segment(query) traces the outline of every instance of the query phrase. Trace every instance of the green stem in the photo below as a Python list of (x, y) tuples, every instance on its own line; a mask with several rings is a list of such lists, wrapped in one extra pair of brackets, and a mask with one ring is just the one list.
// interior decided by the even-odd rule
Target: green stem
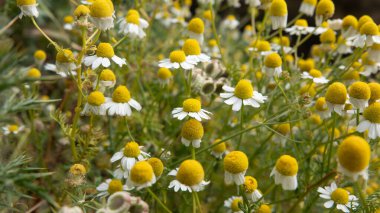
[(57, 44), (57, 43), (52, 40), (39, 26), (35, 20), (33, 16), (32, 15), (31, 19), (34, 25), (41, 33), (51, 44), (54, 44), (52, 45), (56, 48), (57, 52), (60, 48)]
[(333, 110), (332, 118), (333, 120), (332, 127), (331, 131), (332, 130), (330, 141), (328, 145), (329, 145), (329, 149), (327, 165), (327, 172), (330, 168), (330, 163), (332, 155), (333, 144), (334, 140), (336, 120), (336, 114)]
[[(243, 114), (244, 106), (242, 102), (242, 104), (240, 114), (240, 131), (244, 130), (243, 129), (243, 125), (244, 119), (243, 121), (244, 112)], [(241, 143), (243, 136), (243, 134), (240, 134), (239, 140), (237, 146), (237, 150), (241, 149), (240, 148)]]
[(155, 194), (150, 188), (147, 188), (148, 193), (155, 199), (166, 212), (171, 213), (171, 212), (168, 208)]

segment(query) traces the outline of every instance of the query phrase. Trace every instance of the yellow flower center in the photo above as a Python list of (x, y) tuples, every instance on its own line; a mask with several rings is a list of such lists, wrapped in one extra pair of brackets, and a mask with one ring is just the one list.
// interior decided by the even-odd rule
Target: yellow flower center
[(262, 204), (257, 210), (256, 212), (259, 213), (271, 213), (271, 209), (270, 206), (266, 205), (267, 204)]
[(39, 70), (35, 68), (30, 68), (32, 69), (29, 69), (27, 73), (27, 77), (32, 78), (39, 78), (41, 77), (41, 73), (40, 70)]
[(184, 44), (182, 48), (182, 49), (186, 55), (200, 55), (201, 53), (201, 49), (197, 40), (193, 39), (187, 39)]
[(365, 35), (377, 35), (379, 34), (379, 30), (378, 26), (373, 22), (369, 21), (365, 23), (360, 29), (360, 34)]
[(127, 16), (132, 15), (138, 15), (139, 17), (139, 12), (138, 11), (134, 9), (130, 9), (127, 13)]
[(99, 106), (105, 102), (105, 98), (102, 92), (96, 91), (92, 92), (91, 92), (88, 97), (87, 102), (91, 105), (95, 106)]
[(191, 32), (198, 34), (202, 34), (204, 31), (204, 22), (199, 18), (195, 18), (191, 19), (188, 25), (188, 30)]
[(182, 137), (188, 140), (197, 140), (202, 138), (204, 134), (204, 130), (202, 125), (201, 122), (198, 121), (194, 119), (190, 119), (184, 123), (181, 133)]
[(112, 17), (114, 10), (113, 6), (112, 1), (108, 0), (97, 0), (91, 4), (90, 7), (90, 15), (93, 17), (97, 18), (101, 18)]
[(351, 172), (360, 172), (367, 168), (369, 164), (371, 152), (369, 144), (361, 137), (357, 136), (350, 136), (346, 138), (345, 138), (341, 144), (339, 145), (337, 153), (339, 162), (341, 166)]
[(126, 103), (131, 99), (131, 95), (129, 91), (126, 86), (119, 85), (114, 91), (112, 95), (112, 100), (117, 103)]
[(336, 41), (336, 37), (335, 33), (332, 29), (328, 29), (328, 30), (321, 34), (320, 37), (320, 42), (323, 43), (329, 43), (327, 44), (335, 43)]
[(171, 52), (169, 57), (171, 62), (181, 63), (185, 61), (186, 60), (186, 56), (184, 51), (180, 50), (176, 50)]
[(370, 105), (364, 110), (364, 115), (363, 113), (364, 118), (372, 122), (373, 123), (380, 123), (380, 103), (374, 102), (376, 103), (374, 103)]
[(110, 183), (109, 182), (108, 191), (109, 194), (114, 194), (112, 193), (118, 192), (123, 190), (123, 185), (121, 181), (117, 179), (112, 179)]
[(28, 5), (32, 5), (36, 4), (36, 0), (17, 0), (16, 2), (18, 6)]
[(271, 50), (271, 46), (269, 42), (268, 41), (260, 40), (258, 41), (254, 41), (252, 42), (252, 46), (256, 45), (257, 50), (261, 52), (271, 51), (269, 50)]
[(112, 81), (112, 82), (116, 81), (116, 77), (112, 70), (108, 69), (106, 69), (102, 70), (102, 71), (99, 78), (100, 78), (101, 81)]
[(247, 193), (251, 193), (255, 191), (257, 188), (258, 187), (257, 180), (251, 176), (245, 176), (244, 185), (245, 190)]
[(358, 23), (358, 28), (356, 28), (360, 30), (363, 25), (368, 22), (374, 22), (372, 18), (371, 17), (367, 15), (364, 15), (360, 17)]
[(357, 18), (351, 15), (348, 15), (344, 17), (342, 21), (342, 28), (344, 29), (348, 29), (350, 27), (354, 28), (352, 29), (357, 29), (358, 25), (358, 21)]
[(195, 99), (186, 99), (183, 103), (183, 108), (185, 112), (199, 112), (201, 109), (201, 102), (199, 100)]
[(298, 65), (302, 72), (303, 71), (308, 71), (312, 69), (314, 69), (315, 65), (314, 61), (313, 59), (309, 59), (305, 60), (301, 59), (300, 61), (299, 59)]
[(212, 40), (209, 40), (208, 44), (210, 47), (214, 47), (217, 46), (217, 41), (214, 39), (210, 39)]
[(100, 57), (112, 58), (115, 54), (114, 55), (114, 50), (110, 43), (100, 43), (97, 48), (96, 53), (97, 56)]
[(287, 135), (290, 131), (290, 124), (288, 123), (282, 123), (284, 124), (280, 124), (276, 127), (276, 131), (283, 135)]
[(65, 16), (64, 19), (64, 23), (66, 23), (70, 24), (74, 22), (74, 18), (71, 16)]
[(90, 13), (90, 9), (86, 6), (84, 5), (79, 5), (74, 11), (73, 13), (75, 17), (86, 16)]
[(245, 153), (244, 153), (240, 151), (232, 151), (225, 156), (224, 161), (224, 167), (225, 171), (226, 171), (233, 174), (237, 174), (243, 172), (247, 170), (249, 165), (248, 159)]
[(140, 154), (141, 153), (140, 149), (139, 144), (133, 141), (128, 142), (125, 146), (123, 151), (124, 155), (124, 156), (133, 158), (137, 158)]
[(172, 72), (167, 68), (160, 68), (158, 71), (157, 75), (158, 77), (159, 78), (163, 80), (166, 80), (172, 77)]
[(213, 144), (220, 143), (217, 145), (213, 146), (212, 149), (215, 153), (221, 153), (225, 152), (226, 148), (226, 144), (225, 142), (219, 143), (221, 141), (221, 139), (216, 139), (213, 143)]
[(59, 50), (56, 56), (56, 61), (62, 63), (68, 63), (72, 61), (74, 57), (74, 56), (71, 50), (67, 49), (61, 49), (63, 50)]
[(8, 130), (11, 132), (16, 132), (19, 128), (19, 126), (17, 125), (8, 125)]
[(283, 175), (286, 176), (294, 176), (297, 174), (298, 170), (298, 164), (296, 159), (291, 156), (287, 155), (282, 155), (277, 161), (275, 166), (277, 171), (278, 172)]
[(139, 25), (140, 23), (139, 18), (140, 20), (140, 16), (137, 14), (133, 13), (129, 15), (127, 15), (126, 20), (128, 23), (133, 23), (131, 24)]
[(359, 72), (355, 70), (351, 70), (353, 71), (348, 71), (342, 75), (342, 79), (345, 80), (359, 80), (360, 78)]
[(39, 61), (45, 60), (47, 56), (46, 55), (45, 51), (41, 50), (37, 50), (36, 52), (35, 50), (34, 57), (36, 60), (41, 60)]
[(331, 18), (335, 11), (335, 6), (333, 2), (334, 1), (328, 0), (322, 0), (318, 2), (316, 9), (316, 15), (324, 16), (324, 18)]
[(306, 19), (298, 19), (295, 23), (296, 26), (307, 27), (308, 27), (308, 23)]
[(82, 176), (86, 174), (86, 170), (84, 166), (81, 164), (75, 164), (71, 166), (69, 171), (70, 173), (71, 174), (75, 176), (79, 176), (80, 175)]
[(241, 79), (237, 84), (234, 92), (235, 96), (241, 99), (247, 99), (252, 98), (253, 94), (253, 89), (252, 85), (250, 81), (245, 79)]
[(311, 69), (309, 72), (309, 73), (312, 77), (317, 78), (322, 77), (322, 74), (319, 70), (315, 69)]
[(315, 6), (317, 4), (317, 0), (304, 0), (301, 2), (305, 3)]
[(313, 114), (309, 117), (310, 119), (314, 124), (318, 125), (322, 123), (322, 121), (319, 115), (317, 114)]
[(371, 94), (370, 101), (374, 101), (380, 99), (380, 84), (375, 82), (372, 82), (368, 84), (370, 88), (371, 92)]
[(326, 101), (327, 101), (333, 104), (337, 104), (341, 105), (345, 104), (347, 96), (347, 91), (345, 85), (339, 82), (335, 82), (329, 86), (325, 95)]
[(177, 180), (183, 184), (188, 186), (192, 186), (197, 185), (203, 181), (204, 177), (204, 170), (202, 166), (198, 161), (194, 160), (184, 160), (186, 161), (182, 162), (178, 170), (176, 177)]
[(237, 212), (242, 210), (239, 208), (240, 207), (238, 206), (243, 204), (243, 200), (240, 198), (236, 198), (232, 201), (231, 206), (232, 207), (230, 207), (233, 212)]
[(360, 81), (353, 83), (349, 88), (349, 93), (350, 97), (357, 98), (355, 99), (360, 99), (369, 100), (371, 95), (371, 90), (368, 84)]
[(150, 158), (146, 161), (152, 166), (153, 170), (153, 171), (156, 177), (157, 177), (161, 176), (162, 172), (163, 174), (164, 166), (162, 162), (159, 158), (151, 157), (153, 158)]
[(273, 0), (270, 9), (270, 14), (273, 16), (286, 16), (288, 14), (287, 5), (285, 1), (283, 0)]
[(233, 21), (237, 19), (236, 18), (234, 15), (228, 15), (227, 18), (227, 20)]
[(210, 21), (212, 21), (212, 14), (211, 10), (206, 10), (205, 12), (204, 10), (203, 16), (204, 18)]
[(130, 177), (133, 182), (139, 184), (143, 184), (152, 181), (154, 174), (154, 172), (152, 166), (148, 162), (144, 161), (139, 161), (133, 166), (130, 172)]
[(347, 190), (341, 188), (337, 188), (337, 189), (333, 191), (331, 195), (331, 199), (336, 203), (338, 204), (342, 204), (344, 205), (348, 203), (349, 199), (349, 195), (348, 191), (345, 191)]
[(274, 68), (281, 67), (282, 63), (282, 60), (280, 56), (278, 56), (280, 55), (276, 53), (272, 53), (266, 56), (264, 61), (264, 65), (269, 68)]

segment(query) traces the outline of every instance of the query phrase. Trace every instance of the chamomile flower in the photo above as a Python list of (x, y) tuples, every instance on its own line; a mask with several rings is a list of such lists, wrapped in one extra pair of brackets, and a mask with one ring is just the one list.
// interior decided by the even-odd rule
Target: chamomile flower
[(195, 39), (201, 44), (203, 44), (204, 38), (204, 22), (199, 18), (194, 18), (190, 20), (187, 26), (188, 33), (189, 37)]
[(186, 56), (188, 58), (193, 61), (197, 63), (202, 62), (208, 62), (210, 61), (210, 57), (207, 55), (201, 52), (201, 49), (197, 40), (193, 39), (187, 39), (184, 44), (183, 43), (182, 49)]
[(369, 102), (372, 103), (377, 102), (380, 98), (380, 84), (375, 82), (372, 82), (368, 84), (370, 88), (370, 94), (371, 94)]
[(285, 0), (273, 0), (271, 5), (270, 8), (270, 12), (272, 24), (272, 29), (275, 30), (279, 29), (280, 28), (286, 28), (288, 16), (287, 4), (286, 4)]
[(380, 44), (376, 43), (375, 43), (370, 47), (369, 47), (368, 51), (368, 55), (369, 59), (375, 62), (379, 63), (380, 61)]
[(145, 20), (141, 18), (139, 12), (136, 10), (130, 9), (132, 10), (129, 10), (125, 18), (124, 18), (119, 21), (120, 23), (120, 28), (119, 33), (123, 33), (125, 35), (130, 35), (130, 37), (135, 38), (137, 38), (136, 37), (140, 39), (145, 38), (146, 34), (143, 30), (148, 27), (149, 23)]
[[(290, 41), (289, 37), (285, 36), (283, 36), (279, 38), (278, 39), (274, 38), (272, 43), (271, 44), (272, 48), (275, 52), (279, 52), (283, 51), (287, 54), (291, 52), (293, 50), (291, 46), (290, 48)], [(289, 56), (288, 54), (287, 56)]]
[(65, 16), (63, 22), (64, 20), (64, 27), (62, 27), (66, 30), (71, 31), (73, 29), (74, 25), (74, 17), (72, 16)]
[(298, 35), (296, 36), (305, 35), (311, 33), (314, 29), (313, 27), (309, 27), (306, 19), (298, 19), (292, 27), (288, 28), (285, 29), (285, 31), (289, 33), (291, 35)]
[(94, 82), (95, 89), (98, 84), (99, 90), (104, 91), (106, 87), (107, 88), (111, 88), (115, 86), (116, 82), (116, 77), (113, 71), (109, 69), (105, 69), (100, 72), (99, 80), (98, 78), (98, 80)]
[(113, 163), (119, 160), (121, 160), (120, 162), (122, 169), (125, 173), (125, 176), (129, 176), (130, 171), (132, 168), (136, 163), (136, 162), (141, 161), (149, 157), (149, 154), (141, 150), (144, 146), (139, 146), (139, 144), (134, 141), (129, 141), (131, 142), (127, 142), (123, 149), (122, 149), (118, 152), (116, 152), (110, 159), (111, 163)]
[(245, 176), (244, 185), (243, 185), (248, 198), (249, 198), (254, 202), (258, 201), (262, 196), (262, 194), (257, 190), (258, 186), (257, 180), (254, 177), (250, 176)]
[(33, 79), (37, 79), (41, 77), (41, 71), (39, 69), (35, 68), (33, 68), (29, 69), (26, 73), (26, 77)]
[(159, 158), (153, 157), (151, 158), (150, 158), (146, 160), (152, 167), (154, 174), (157, 180), (158, 179), (161, 177), (161, 176), (164, 170), (164, 165), (162, 161)]
[(47, 57), (46, 52), (43, 50), (36, 50), (34, 53), (34, 59), (37, 65), (37, 66), (41, 66), (45, 61)]
[(314, 83), (316, 83), (325, 84), (329, 82), (330, 81), (326, 79), (319, 70), (315, 69), (312, 69), (308, 72), (303, 72), (301, 76), (301, 78), (308, 79), (312, 79)]
[(271, 45), (268, 41), (262, 40), (256, 40), (252, 41), (249, 48), (247, 49), (252, 52), (254, 52), (252, 53), (258, 52), (260, 56), (265, 56), (269, 54), (273, 53), (271, 46)]
[(336, 36), (335, 32), (331, 29), (330, 28), (328, 29), (320, 35), (319, 39), (321, 43), (320, 47), (322, 51), (330, 51), (334, 48), (336, 40)]
[(378, 72), (379, 68), (379, 63), (375, 63), (377, 62), (372, 60), (371, 59), (369, 56), (369, 52), (366, 52), (361, 55), (361, 61), (363, 68), (363, 70), (360, 74), (367, 77)]
[(359, 81), (358, 81), (354, 83), (348, 88), (349, 99), (350, 103), (357, 109), (363, 109), (368, 106), (368, 100), (369, 100), (371, 95), (371, 91), (369, 85), (366, 83)]
[(255, 108), (259, 108), (261, 103), (262, 104), (266, 101), (267, 97), (256, 91), (254, 91), (253, 87), (250, 81), (245, 79), (241, 79), (237, 84), (235, 88), (224, 85), (222, 89), (226, 92), (220, 94), (220, 98), (226, 99), (228, 99), (223, 102), (229, 105), (232, 105), (232, 110), (235, 111), (240, 111), (242, 105), (249, 106), (251, 106)]
[(350, 212), (350, 209), (354, 209), (359, 205), (357, 201), (359, 200), (353, 195), (349, 195), (351, 194), (346, 190), (342, 188), (338, 188), (335, 182), (332, 182), (330, 186), (327, 186), (323, 188), (321, 187), (318, 188), (319, 196), (324, 199), (327, 199), (328, 201), (324, 203), (324, 207), (329, 209), (333, 207), (335, 205), (337, 209), (347, 213)]
[(365, 46), (369, 47), (373, 45), (375, 43), (380, 44), (379, 28), (378, 27), (374, 22), (370, 21), (367, 22), (361, 26), (360, 30), (360, 34), (355, 37), (353, 41), (353, 45), (356, 47), (358, 47), (362, 48)]
[(316, 14), (315, 18), (316, 26), (320, 27), (319, 26), (323, 23), (322, 22), (330, 18), (334, 15), (335, 10), (335, 6), (332, 0), (322, 0), (318, 2), (316, 8)]
[(270, 206), (266, 204), (261, 204), (257, 210), (256, 209), (255, 213), (271, 213), (272, 211)]
[(281, 124), (280, 124), (275, 127), (275, 131), (279, 133), (279, 135), (276, 135), (276, 137), (274, 139), (275, 142), (281, 144), (282, 147), (285, 147), (289, 134), (290, 136), (291, 129), (289, 128), (291, 128), (289, 123), (283, 123)]
[(300, 6), (299, 11), (299, 12), (304, 14), (308, 16), (313, 16), (314, 12), (317, 2), (317, 0), (303, 0)]
[(55, 67), (58, 74), (62, 72), (66, 74), (66, 75), (76, 69), (76, 66), (74, 62), (74, 57), (73, 52), (69, 49), (62, 49), (60, 50), (59, 50), (56, 56), (56, 67)]
[(169, 58), (160, 61), (158, 66), (170, 69), (172, 68), (177, 69), (182, 68), (185, 70), (189, 70), (193, 68), (197, 62), (196, 62), (191, 58), (187, 57), (184, 51), (182, 50), (176, 50), (171, 52)]
[(9, 124), (11, 125), (7, 125), (3, 127), (2, 127), (4, 135), (14, 134), (15, 135), (17, 134), (24, 129), (24, 126), (22, 125), (18, 126), (20, 125), (14, 124)]
[(106, 108), (107, 112), (107, 114), (111, 116), (115, 115), (122, 116), (131, 116), (132, 112), (131, 107), (139, 111), (142, 109), (141, 105), (135, 100), (132, 98), (130, 93), (127, 87), (125, 86), (119, 85), (114, 91), (112, 95), (112, 98), (106, 98), (106, 102), (104, 107)]
[(337, 42), (337, 47), (336, 51), (341, 54), (351, 54), (352, 52), (352, 41), (348, 39), (345, 39), (343, 36), (339, 36)]
[(206, 48), (205, 49), (206, 52), (210, 55), (215, 58), (220, 58), (221, 56), (217, 43), (218, 42), (214, 39), (210, 39), (212, 40), (209, 40)]
[(173, 77), (173, 75), (171, 71), (168, 68), (162, 67), (158, 69), (157, 75), (158, 79), (161, 84), (168, 84)]
[(16, 3), (19, 8), (20, 8), (21, 12), (19, 16), (20, 20), (23, 16), (32, 17), (38, 17), (39, 15), (39, 11), (38, 13), (37, 7), (38, 5), (36, 0), (17, 0)]
[(182, 127), (181, 134), (181, 141), (186, 147), (190, 146), (190, 144), (195, 148), (199, 148), (204, 134), (204, 130), (202, 125), (201, 122), (198, 121), (194, 119), (190, 119), (184, 123)]
[(241, 197), (233, 196), (226, 200), (224, 202), (224, 206), (229, 209), (228, 212), (229, 213), (243, 213), (243, 211), (239, 208), (239, 204), (242, 205), (243, 203), (243, 198)]
[(88, 24), (87, 23), (87, 18), (90, 13), (90, 9), (87, 6), (83, 5), (78, 5), (74, 11), (73, 14), (75, 18), (76, 16), (76, 19), (81, 21), (84, 20), (84, 23)]
[(347, 91), (345, 85), (339, 82), (335, 82), (328, 86), (325, 96), (325, 98), (329, 113), (334, 111), (340, 115), (344, 115), (343, 114), (344, 107), (347, 99)]
[(354, 36), (358, 34), (358, 22), (357, 18), (351, 15), (348, 15), (344, 17), (342, 21), (342, 27), (341, 32), (342, 30), (342, 36), (345, 38), (349, 38)]
[(365, 141), (362, 137), (356, 136), (350, 136), (345, 138), (338, 148), (337, 154), (338, 164), (338, 171), (344, 175), (352, 178), (356, 181), (359, 176), (362, 176), (366, 181), (368, 178), (368, 168), (370, 160), (371, 152), (370, 147), (367, 141)]
[(268, 73), (270, 76), (274, 76), (278, 77), (281, 76), (282, 70), (282, 60), (279, 54), (277, 53), (272, 53), (268, 55), (267, 55), (264, 60), (264, 71)]
[(221, 26), (221, 28), (224, 29), (234, 30), (238, 27), (239, 23), (239, 22), (234, 15), (229, 15), (222, 21)]
[(289, 155), (282, 155), (277, 161), (275, 166), (272, 171), (270, 176), (274, 176), (275, 180), (275, 184), (281, 184), (283, 189), (286, 190), (295, 190), (298, 186), (297, 178), (298, 168), (298, 163), (296, 159)]
[(315, 108), (318, 115), (323, 119), (329, 118), (331, 115), (331, 111), (329, 111), (326, 101), (325, 97), (321, 97), (317, 99), (315, 103)]
[(108, 30), (114, 27), (114, 7), (112, 1), (108, 0), (97, 0), (91, 4), (90, 7), (90, 15), (93, 23), (98, 29), (103, 31)]
[(103, 68), (104, 67), (107, 68), (111, 66), (111, 60), (121, 67), (126, 63), (125, 59), (123, 59), (115, 55), (114, 50), (111, 44), (109, 43), (100, 43), (97, 47), (96, 54), (91, 56), (86, 56), (84, 59), (84, 64), (87, 66), (91, 66), (92, 71), (93, 70), (97, 69), (101, 64)]
[(127, 186), (122, 184), (121, 180), (117, 179), (108, 179), (95, 188), (99, 192), (97, 196), (100, 197), (111, 195), (116, 192), (130, 190)]
[(156, 177), (153, 170), (152, 166), (146, 161), (139, 161), (134, 164), (130, 171), (130, 175), (128, 179), (127, 180), (127, 184), (125, 184), (129, 187), (134, 187), (138, 189), (139, 190), (148, 187), (152, 186), (156, 181)]
[(360, 122), (357, 128), (358, 133), (359, 132), (363, 132), (368, 131), (368, 137), (372, 139), (376, 139), (376, 138), (380, 137), (380, 103), (375, 102), (370, 105), (366, 108), (364, 110), (363, 114), (364, 120)]
[(194, 160), (186, 160), (181, 163), (179, 168), (176, 169), (171, 171), (168, 175), (177, 177), (176, 178), (176, 179), (170, 182), (168, 188), (173, 188), (175, 192), (180, 191), (178, 190), (192, 192), (194, 191), (197, 192), (203, 190), (205, 186), (209, 184), (210, 183), (204, 180), (204, 176), (205, 176), (203, 167), (198, 161)]
[(185, 100), (182, 107), (174, 108), (174, 110), (172, 112), (173, 117), (178, 119), (181, 120), (188, 116), (196, 119), (201, 122), (202, 118), (207, 120), (210, 119), (210, 116), (206, 114), (212, 114), (212, 113), (201, 108), (201, 103), (199, 100), (190, 98)]
[(243, 185), (245, 180), (244, 177), (249, 165), (248, 158), (245, 153), (244, 153), (240, 151), (232, 151), (225, 156), (223, 162), (224, 160), (225, 179), (225, 183), (228, 184), (234, 183), (237, 185)]
[(221, 139), (217, 139), (212, 142), (213, 146), (211, 152), (211, 153), (214, 157), (218, 159), (222, 159), (225, 155), (229, 153), (228, 149), (227, 151), (226, 143), (225, 142), (221, 142), (220, 143)]
[(82, 112), (80, 113), (83, 115), (92, 115), (90, 114), (99, 115), (105, 115), (106, 113), (105, 105), (104, 104), (106, 99), (105, 98), (102, 92), (98, 91), (94, 91), (89, 94), (87, 98), (87, 102), (84, 107)]

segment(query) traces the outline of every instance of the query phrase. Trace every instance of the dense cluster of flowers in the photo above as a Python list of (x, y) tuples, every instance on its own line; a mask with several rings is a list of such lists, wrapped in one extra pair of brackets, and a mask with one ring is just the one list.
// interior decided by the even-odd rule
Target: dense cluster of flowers
[[(287, 4), (296, 2), (281, 0), (198, 0), (196, 10), (191, 10), (193, 1), (136, 1), (130, 4), (123, 1), (101, 0), (71, 1), (72, 11), (63, 18), (63, 28), (70, 37), (70, 46), (42, 29), (35, 20), (47, 15), (36, 0), (16, 0), (20, 12), (16, 18), (26, 22), (30, 20), (51, 45), (34, 53), (34, 63), (22, 72), (26, 80), (21, 87), (24, 98), (39, 97), (47, 103), (50, 115), (59, 125), (37, 129), (37, 120), (43, 124), (49, 115), (43, 114), (43, 110), (29, 109), (14, 122), (7, 122), (2, 129), (3, 138), (16, 142), (16, 151), (32, 149), (20, 141), (29, 136), (38, 147), (35, 151), (42, 165), (48, 165), (40, 156), (48, 156), (51, 162), (52, 141), (58, 140), (55, 146), (70, 152), (61, 157), (57, 153), (54, 171), (67, 171), (66, 180), (59, 184), (63, 191), (49, 189), (48, 193), (55, 193), (55, 197), (46, 200), (46, 193), (34, 192), (60, 212), (213, 212), (261, 212), (322, 212), (326, 211), (359, 212), (380, 212), (379, 193), (380, 86), (377, 74), (380, 67), (380, 26), (369, 16), (356, 17), (351, 15), (333, 19), (335, 8), (333, 0), (303, 0), (299, 8), (299, 15), (289, 21)], [(218, 15), (226, 7), (246, 9), (248, 18)], [(61, 84), (50, 94), (44, 79), (52, 76), (66, 82), (63, 89)], [(298, 48), (313, 37), (319, 37), (319, 43), (312, 45), (309, 52), (301, 53)], [(58, 99), (58, 105), (53, 105), (43, 93)]]

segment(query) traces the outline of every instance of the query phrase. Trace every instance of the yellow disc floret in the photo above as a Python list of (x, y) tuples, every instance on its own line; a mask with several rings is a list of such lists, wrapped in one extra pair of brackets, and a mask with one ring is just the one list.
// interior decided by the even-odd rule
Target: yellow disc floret
[(114, 50), (111, 44), (109, 43), (99, 43), (98, 48), (97, 46), (96, 54), (98, 57), (102, 57), (111, 58), (115, 55), (114, 52)]
[(296, 159), (289, 155), (282, 155), (276, 162), (275, 169), (276, 167), (276, 171), (285, 176), (294, 176), (297, 174), (298, 170), (298, 164)]
[(318, 2), (316, 9), (316, 15), (319, 15), (325, 17), (323, 18), (328, 18), (332, 17), (335, 11), (335, 6), (332, 0), (322, 0)]
[(134, 9), (131, 9), (127, 12), (127, 16), (132, 15), (136, 15), (140, 16), (140, 15), (138, 11)]
[(185, 61), (186, 60), (186, 56), (184, 51), (180, 50), (176, 50), (171, 52), (169, 57), (171, 62), (181, 63)]
[(37, 50), (36, 52), (35, 50), (34, 57), (35, 59), (41, 61), (45, 60), (47, 56), (46, 55), (45, 51), (41, 50)]
[(309, 72), (309, 73), (313, 78), (317, 78), (322, 77), (322, 75), (321, 71), (320, 71), (316, 69), (311, 69)]
[(369, 164), (371, 151), (370, 152), (370, 147), (368, 143), (362, 137), (356, 136), (350, 136), (346, 138), (345, 138), (341, 144), (339, 145), (337, 153), (339, 162), (342, 167), (351, 172), (360, 172), (367, 168)]
[(156, 177), (157, 177), (161, 176), (162, 172), (163, 174), (164, 166), (162, 162), (159, 158), (151, 157), (153, 158), (150, 158), (146, 161), (152, 166), (153, 170), (153, 171)]
[(114, 10), (112, 2), (109, 0), (96, 0), (95, 2), (90, 5), (90, 14), (92, 17), (99, 18), (103, 18), (112, 17)]
[(108, 189), (108, 193), (110, 194), (114, 194), (112, 193), (118, 192), (123, 190), (123, 186), (121, 181), (117, 179), (112, 179), (109, 184)]
[(372, 18), (371, 17), (367, 15), (364, 15), (360, 17), (358, 21), (358, 29), (360, 29), (365, 23), (370, 22), (374, 22)]
[(131, 99), (131, 95), (129, 91), (126, 86), (119, 85), (114, 91), (112, 95), (112, 100), (117, 103), (126, 103)]
[(75, 164), (71, 166), (69, 170), (70, 174), (74, 175), (75, 176), (82, 176), (86, 174), (86, 168), (81, 164)]
[(360, 99), (369, 100), (371, 96), (371, 91), (369, 86), (367, 83), (359, 81), (358, 81), (354, 83), (349, 87), (349, 93), (350, 97), (357, 98), (355, 99)]
[(231, 206), (230, 207), (233, 213), (234, 212), (238, 212), (242, 210), (238, 206), (243, 204), (243, 200), (239, 197), (235, 198), (231, 203)]
[(329, 86), (325, 95), (326, 101), (327, 101), (333, 104), (337, 104), (341, 105), (345, 104), (347, 96), (347, 91), (345, 85), (339, 82), (335, 82)]
[(204, 177), (204, 170), (202, 166), (198, 161), (194, 160), (184, 160), (186, 161), (182, 162), (178, 170), (176, 177), (177, 180), (183, 184), (188, 186), (192, 186), (200, 184), (203, 181)]
[(74, 17), (70, 16), (65, 16), (63, 22), (64, 20), (64, 23), (70, 24), (74, 22)]
[(116, 81), (116, 77), (112, 70), (108, 69), (104, 69), (100, 74), (99, 80), (100, 79), (102, 81), (112, 81), (112, 82)]
[(332, 192), (331, 195), (331, 199), (337, 204), (342, 204), (344, 205), (348, 203), (349, 199), (349, 194), (347, 190), (340, 188), (338, 188)]
[(269, 205), (264, 204), (260, 205), (260, 206), (257, 210), (256, 212), (259, 213), (271, 213), (271, 207)]
[(221, 142), (220, 144), (221, 139), (217, 139), (212, 143), (214, 144), (218, 144), (212, 147), (212, 151), (216, 153), (221, 153), (225, 152), (226, 148), (226, 144), (225, 142)]
[(235, 96), (241, 99), (247, 99), (252, 98), (253, 94), (253, 89), (252, 85), (250, 81), (245, 79), (241, 79), (237, 84), (234, 92)]
[(102, 92), (96, 91), (92, 92), (91, 92), (88, 97), (87, 102), (91, 105), (95, 106), (99, 106), (105, 102), (105, 98)]
[(352, 29), (357, 29), (358, 27), (358, 22), (357, 18), (351, 15), (348, 15), (344, 17), (342, 21), (342, 28), (344, 29), (348, 29), (350, 27), (354, 28)]
[(372, 102), (377, 100), (380, 99), (380, 84), (375, 82), (372, 82), (368, 84), (370, 88), (371, 92), (371, 94), (370, 101)]
[(204, 130), (202, 125), (201, 122), (200, 122), (195, 119), (190, 119), (184, 123), (181, 133), (182, 137), (188, 140), (198, 140), (202, 138), (204, 134)]
[(247, 194), (248, 193), (253, 193), (258, 187), (257, 181), (254, 177), (250, 176), (245, 176), (244, 184), (244, 188)]
[(204, 31), (204, 22), (199, 18), (194, 18), (189, 21), (191, 22), (189, 22), (187, 27), (189, 31), (197, 34), (202, 34)]
[(167, 68), (163, 68), (165, 67), (161, 68), (158, 70), (157, 77), (161, 79), (162, 80), (166, 80), (171, 78), (172, 76), (172, 72)]
[(125, 146), (123, 151), (124, 155), (124, 156), (133, 158), (137, 158), (140, 154), (141, 153), (140, 149), (139, 144), (134, 141), (132, 141), (128, 142)]
[(203, 17), (208, 20), (211, 21), (212, 21), (212, 11), (211, 10), (207, 10), (203, 12)]
[(363, 115), (366, 120), (368, 120), (373, 123), (380, 123), (380, 103), (374, 102), (376, 103), (374, 103), (370, 105), (366, 108), (365, 109)]
[(29, 69), (27, 73), (27, 77), (32, 78), (39, 78), (41, 77), (41, 73), (40, 70), (39, 70), (35, 68), (30, 68), (32, 69)]
[(10, 132), (15, 132), (19, 130), (19, 126), (14, 124), (10, 125), (7, 126), (7, 127)]
[(16, 3), (18, 6), (31, 5), (35, 5), (36, 4), (36, 0), (17, 0)]
[(320, 42), (323, 43), (329, 43), (327, 44), (335, 43), (336, 41), (336, 37), (335, 32), (331, 29), (329, 27), (329, 29), (320, 35)]
[(295, 23), (296, 26), (307, 27), (308, 27), (308, 23), (306, 19), (298, 19)]
[(144, 184), (149, 182), (152, 181), (152, 180), (154, 176), (154, 172), (152, 166), (148, 162), (144, 161), (139, 161), (133, 166), (130, 172), (130, 177), (133, 182), (139, 184)]
[(59, 50), (56, 56), (56, 61), (60, 63), (68, 63), (72, 61), (74, 57), (72, 51), (68, 49), (63, 49)]
[(74, 11), (73, 13), (75, 17), (87, 16), (90, 12), (90, 10), (87, 6), (83, 5), (79, 5)]
[(287, 135), (290, 131), (290, 124), (288, 123), (283, 123), (276, 126), (276, 131), (283, 135)]
[(126, 19), (127, 23), (133, 23), (131, 24), (139, 25), (140, 23), (140, 16), (137, 14), (133, 13), (129, 15), (127, 15)]
[(283, 0), (273, 0), (271, 5), (270, 8), (270, 14), (273, 16), (286, 16), (288, 14), (287, 5), (285, 1)]
[(298, 63), (298, 65), (301, 71), (308, 71), (314, 68), (315, 67), (315, 63), (313, 59), (311, 58), (305, 60), (304, 59), (300, 59)]
[(266, 56), (264, 61), (264, 65), (269, 68), (274, 68), (281, 67), (282, 63), (282, 60), (279, 54), (275, 53), (272, 53)]
[(184, 44), (182, 48), (182, 49), (186, 55), (200, 55), (201, 53), (201, 49), (197, 40), (193, 39), (187, 39)]
[(237, 174), (243, 172), (247, 170), (249, 165), (248, 159), (245, 153), (244, 153), (240, 151), (232, 151), (225, 156), (224, 161), (224, 167), (225, 171), (226, 171), (233, 174)]
[(196, 99), (192, 99), (192, 98), (190, 99), (186, 99), (183, 103), (183, 110), (186, 112), (199, 112), (201, 109), (201, 102), (198, 100)]
[(365, 35), (377, 35), (379, 34), (379, 30), (378, 26), (373, 22), (369, 21), (367, 22), (363, 25), (361, 26), (360, 30), (360, 34)]

